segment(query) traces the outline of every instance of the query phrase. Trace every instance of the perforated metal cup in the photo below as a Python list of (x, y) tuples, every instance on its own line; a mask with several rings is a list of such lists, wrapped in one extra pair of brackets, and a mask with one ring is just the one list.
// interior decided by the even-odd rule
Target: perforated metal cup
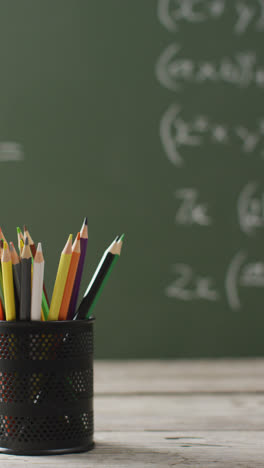
[(86, 451), (93, 447), (93, 329), (94, 319), (80, 321), (36, 322), (0, 322), (0, 452), (15, 454), (41, 455)]

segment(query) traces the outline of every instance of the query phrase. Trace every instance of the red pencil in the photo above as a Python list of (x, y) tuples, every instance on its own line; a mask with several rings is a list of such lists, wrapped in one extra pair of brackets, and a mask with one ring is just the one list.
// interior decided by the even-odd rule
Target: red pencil
[(0, 301), (0, 320), (5, 320), (5, 316), (1, 300)]

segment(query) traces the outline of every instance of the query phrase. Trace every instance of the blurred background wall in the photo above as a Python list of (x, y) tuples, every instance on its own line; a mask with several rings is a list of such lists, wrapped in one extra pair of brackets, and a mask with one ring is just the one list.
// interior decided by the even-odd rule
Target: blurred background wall
[(16, 241), (15, 226), (27, 223), (35, 242), (42, 240), (46, 263), (45, 279), (50, 296), (60, 253), (69, 233), (79, 231), (84, 216), (88, 216), (89, 240), (82, 292), (84, 291), (102, 253), (118, 233), (126, 233), (122, 255), (96, 307), (96, 357), (113, 358), (150, 358), (220, 356), (250, 356), (263, 354), (264, 246), (263, 237), (264, 215), (264, 114), (263, 105), (264, 71), (263, 45), (264, 29), (264, 5), (260, 0), (133, 0), (22, 0), (0, 2), (0, 132), (1, 226), (10, 240)]

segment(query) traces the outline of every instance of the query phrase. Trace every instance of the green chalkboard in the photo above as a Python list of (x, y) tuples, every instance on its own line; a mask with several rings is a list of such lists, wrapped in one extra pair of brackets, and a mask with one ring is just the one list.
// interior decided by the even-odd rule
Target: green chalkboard
[(78, 231), (86, 214), (89, 222), (89, 240), (82, 292), (84, 291), (102, 253), (116, 235), (125, 232), (126, 236), (122, 255), (96, 308), (96, 356), (102, 358), (147, 358), (263, 355), (264, 251), (263, 244), (264, 210), (264, 113), (263, 109), (264, 63), (262, 48), (264, 33), (264, 10), (259, 1), (189, 0), (132, 1), (124, 0), (13, 0), (1, 3), (0, 28), (0, 139), (1, 225), (10, 240), (16, 241), (16, 226), (26, 223), (35, 241), (42, 241), (46, 262), (45, 278), (50, 296), (60, 253), (69, 233)]

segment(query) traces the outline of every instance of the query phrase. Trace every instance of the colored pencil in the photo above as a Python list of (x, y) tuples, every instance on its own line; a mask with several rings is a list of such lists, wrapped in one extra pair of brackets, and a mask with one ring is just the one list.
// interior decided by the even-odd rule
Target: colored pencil
[(14, 245), (13, 242), (10, 242), (10, 252), (12, 264), (13, 276), (14, 282), (16, 306), (16, 310), (19, 310), (21, 291), (21, 265), (19, 257), (17, 253)]
[(0, 239), (4, 239), (2, 240), (7, 243), (7, 248), (9, 249), (8, 243), (5, 237), (1, 228), (0, 226)]
[[(2, 266), (0, 263), (0, 298), (2, 305), (2, 306), (5, 311), (4, 291), (3, 284)], [(1, 259), (2, 257), (2, 256), (0, 257)]]
[(69, 237), (67, 242), (61, 254), (60, 260), (58, 268), (54, 287), (52, 296), (48, 318), (49, 321), (54, 320), (58, 320), (59, 313), (64, 291), (72, 255), (72, 233)]
[(20, 252), (20, 238), (23, 242), (24, 244), (24, 237), (22, 233), (20, 228), (18, 227), (17, 226), (17, 231), (18, 245), (18, 249)]
[(80, 244), (81, 252), (77, 270), (73, 288), (72, 295), (69, 306), (67, 318), (69, 320), (73, 319), (74, 314), (75, 314), (81, 282), (82, 275), (83, 271), (87, 248), (88, 238), (88, 229), (87, 216), (84, 220), (80, 233)]
[(28, 237), (29, 243), (29, 245), (33, 258), (35, 257), (36, 251), (37, 250), (34, 242), (30, 235), (30, 234), (25, 224), (24, 226), (24, 236)]
[(103, 289), (112, 270), (114, 265), (120, 256), (124, 235), (122, 235), (117, 241), (116, 238), (104, 253), (92, 278), (90, 282), (84, 295), (80, 305), (74, 318), (76, 320), (88, 319), (91, 314), (94, 307)]
[(61, 304), (59, 315), (59, 320), (66, 320), (70, 301), (71, 297), (77, 270), (80, 257), (80, 234), (79, 232), (72, 247), (72, 255), (70, 265), (66, 282), (63, 297)]
[[(33, 259), (35, 257), (36, 251), (36, 247), (34, 242), (25, 224), (24, 226), (24, 235), (26, 235), (27, 236), (29, 240), (29, 244)], [(43, 289), (46, 299), (46, 301), (49, 307), (49, 300), (45, 285), (44, 281), (43, 284)]]
[(39, 243), (34, 257), (33, 270), (32, 290), (31, 311), (31, 320), (41, 320), (41, 311), (42, 297), (43, 289), (44, 267), (44, 259), (43, 257), (41, 243)]
[(26, 236), (21, 258), (21, 285), (20, 308), (20, 320), (26, 321), (30, 320), (31, 304), (31, 252), (29, 246), (28, 239)]
[(2, 304), (2, 302), (0, 299), (0, 320), (5, 320), (5, 316), (4, 311)]
[(42, 299), (42, 308), (43, 316), (42, 320), (44, 321), (48, 320), (49, 310), (49, 306), (48, 306), (44, 292), (43, 290)]
[(2, 260), (2, 268), (3, 280), (4, 290), (5, 306), (6, 320), (10, 321), (16, 319), (15, 301), (13, 277), (11, 256), (7, 246), (7, 242), (4, 242), (4, 247), (1, 262)]
[(24, 242), (21, 238), (20, 240), (20, 248), (19, 246), (20, 258), (21, 258), (24, 246)]

